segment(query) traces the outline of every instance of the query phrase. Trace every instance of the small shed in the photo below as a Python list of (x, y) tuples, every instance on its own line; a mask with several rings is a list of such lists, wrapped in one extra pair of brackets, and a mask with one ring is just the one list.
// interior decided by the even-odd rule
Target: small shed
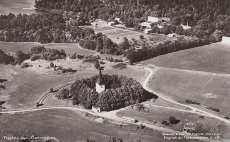
[(100, 111), (101, 111), (99, 107), (93, 106), (92, 107), (92, 111), (95, 113), (100, 113)]
[(173, 38), (177, 36), (174, 34), (168, 34), (167, 37), (169, 38)]

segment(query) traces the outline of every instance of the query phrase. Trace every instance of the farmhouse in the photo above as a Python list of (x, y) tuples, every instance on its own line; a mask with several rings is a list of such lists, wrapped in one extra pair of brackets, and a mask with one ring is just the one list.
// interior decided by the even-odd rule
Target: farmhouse
[(146, 20), (150, 23), (154, 23), (159, 22), (159, 18), (157, 17), (148, 16), (148, 20)]
[(99, 74), (98, 79), (96, 83), (96, 91), (99, 93), (103, 92), (105, 89), (105, 85), (101, 71), (101, 69), (99, 69)]

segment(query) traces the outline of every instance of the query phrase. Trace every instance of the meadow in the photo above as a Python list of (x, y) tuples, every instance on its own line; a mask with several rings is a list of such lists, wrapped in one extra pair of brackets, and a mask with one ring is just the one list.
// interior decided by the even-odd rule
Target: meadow
[[(4, 65), (0, 65), (0, 74), (1, 78), (9, 80), (5, 82), (6, 89), (1, 89), (0, 92), (0, 100), (2, 101), (6, 101), (6, 103), (2, 105), (9, 109), (16, 109), (21, 108), (34, 107), (36, 103), (39, 99), (42, 96), (47, 92), (48, 92), (51, 87), (55, 87), (72, 82), (73, 82), (78, 79), (90, 77), (95, 75), (99, 72), (95, 69), (79, 71), (73, 74), (39, 74), (29, 70), (20, 68), (18, 66)], [(140, 82), (141, 82), (145, 79), (146, 71), (140, 68), (128, 67), (127, 69), (123, 70), (108, 68), (104, 71), (103, 70), (103, 74), (115, 74), (124, 75), (128, 77), (131, 77)]]
[(146, 65), (147, 64), (153, 64), (157, 66), (171, 68), (183, 69), (190, 70), (202, 71), (206, 72), (223, 73), (229, 74), (230, 72), (230, 50), (229, 45), (228, 45), (221, 43), (214, 43), (212, 44), (185, 50), (180, 51), (159, 56), (142, 62), (141, 63)]
[(181, 102), (185, 102), (185, 99), (189, 99), (197, 102), (201, 104), (202, 105), (214, 107), (219, 109), (221, 114), (228, 116), (230, 115), (229, 106), (230, 96), (229, 98), (230, 90), (230, 77), (222, 76), (211, 75), (197, 74), (185, 71), (176, 70), (164, 68), (160, 68), (156, 73), (151, 80), (149, 84), (149, 87), (156, 91), (176, 100)]
[(90, 140), (94, 140), (97, 142), (109, 141), (109, 137), (119, 137), (125, 140), (135, 139), (139, 139), (143, 142), (152, 142), (153, 138), (159, 142), (167, 142), (163, 138), (162, 133), (155, 131), (154, 133), (150, 133), (133, 131), (125, 129), (121, 129), (117, 127), (110, 126), (106, 124), (97, 123), (92, 119), (88, 119), (79, 112), (67, 110), (54, 109), (52, 110), (45, 110), (27, 113), (10, 115), (5, 114), (0, 116), (0, 142), (6, 142), (10, 140), (4, 140), (3, 136), (16, 136), (14, 137), (30, 136), (35, 135), (33, 136), (43, 137), (45, 136), (54, 137), (61, 142), (74, 142), (80, 140), (86, 141), (87, 137)]
[(73, 53), (77, 53), (83, 55), (90, 55), (95, 54), (95, 51), (92, 51), (79, 48), (79, 46), (78, 44), (58, 43), (42, 44), (35, 42), (0, 42), (0, 49), (4, 51), (5, 52), (11, 52), (15, 53), (19, 50), (20, 50), (26, 53), (26, 52), (30, 52), (31, 48), (33, 47), (40, 46), (44, 46), (46, 48), (56, 49), (60, 50), (63, 49), (68, 54)]

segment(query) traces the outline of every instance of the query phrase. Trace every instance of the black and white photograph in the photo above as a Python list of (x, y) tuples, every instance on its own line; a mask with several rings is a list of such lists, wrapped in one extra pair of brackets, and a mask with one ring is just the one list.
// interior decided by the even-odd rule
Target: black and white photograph
[(230, 142), (230, 0), (0, 0), (0, 142)]

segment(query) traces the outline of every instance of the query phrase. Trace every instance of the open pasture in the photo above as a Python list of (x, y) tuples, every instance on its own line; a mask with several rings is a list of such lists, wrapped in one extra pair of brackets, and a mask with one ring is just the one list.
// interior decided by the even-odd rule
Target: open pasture
[(0, 49), (4, 51), (5, 52), (11, 52), (15, 53), (19, 50), (23, 51), (24, 52), (30, 52), (31, 48), (34, 47), (39, 46), (43, 46), (47, 48), (56, 49), (61, 50), (61, 49), (65, 50), (66, 53), (77, 53), (83, 55), (91, 55), (96, 53), (93, 51), (83, 49), (79, 48), (79, 45), (77, 44), (63, 43), (58, 43), (42, 44), (35, 42), (0, 42)]
[(185, 71), (181, 71), (177, 70), (161, 68), (156, 73), (151, 80), (149, 84), (149, 87), (156, 91), (174, 99), (183, 102), (187, 99), (201, 103), (201, 105), (210, 106), (219, 109), (221, 114), (226, 115), (226, 116), (230, 115), (229, 107), (230, 95), (229, 97), (230, 91), (230, 77), (210, 75), (198, 74), (193, 73)]
[(30, 136), (35, 135), (33, 136), (43, 137), (45, 136), (54, 137), (61, 142), (75, 142), (81, 140), (87, 141), (86, 139), (94, 140), (97, 142), (109, 141), (109, 137), (120, 137), (124, 140), (134, 139), (139, 139), (143, 142), (150, 142), (154, 139), (160, 142), (166, 142), (161, 134), (161, 132), (147, 133), (134, 131), (130, 131), (123, 129), (116, 128), (109, 126), (105, 124), (98, 123), (93, 120), (83, 117), (80, 113), (68, 110), (63, 110), (56, 109), (52, 110), (45, 110), (27, 113), (22, 114), (6, 115), (0, 115), (0, 142), (6, 142), (10, 140), (5, 140), (3, 136), (13, 136), (17, 137)]
[(212, 44), (185, 50), (180, 51), (159, 56), (142, 62), (140, 63), (145, 64), (153, 64), (157, 66), (171, 68), (202, 71), (209, 72), (220, 73), (224, 73), (229, 74), (230, 72), (230, 46), (222, 43), (214, 43)]

